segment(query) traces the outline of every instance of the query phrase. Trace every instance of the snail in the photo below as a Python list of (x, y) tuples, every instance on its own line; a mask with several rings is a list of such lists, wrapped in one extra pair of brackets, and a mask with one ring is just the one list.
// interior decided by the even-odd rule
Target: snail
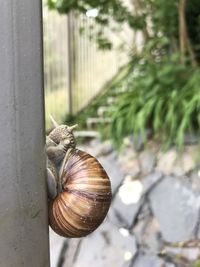
[(55, 127), (47, 137), (46, 143), (47, 161), (47, 180), (49, 200), (49, 223), (52, 229), (58, 234), (65, 237), (82, 237), (87, 235), (94, 231), (103, 221), (106, 216), (110, 206), (111, 200), (111, 186), (109, 178), (106, 172), (96, 158), (87, 153), (76, 148), (76, 142), (73, 134), (73, 130), (76, 126), (59, 125), (52, 119)]

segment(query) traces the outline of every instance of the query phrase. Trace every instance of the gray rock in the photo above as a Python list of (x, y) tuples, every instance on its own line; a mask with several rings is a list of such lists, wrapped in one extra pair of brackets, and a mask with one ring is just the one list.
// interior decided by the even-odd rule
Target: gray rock
[(81, 147), (79, 148), (85, 151), (95, 157), (105, 156), (109, 154), (113, 151), (113, 146), (111, 141), (109, 140), (103, 141), (105, 142), (99, 142), (101, 141), (97, 138), (95, 138), (87, 145), (78, 146)]
[(146, 202), (142, 207), (139, 214), (138, 213), (137, 219), (135, 223), (133, 228), (133, 232), (137, 240), (137, 243), (140, 245), (144, 244), (143, 243), (143, 238), (144, 234), (149, 222), (150, 221), (152, 217), (151, 212)]
[(165, 265), (165, 264), (164, 260), (153, 254), (147, 252), (145, 253), (139, 253), (137, 257), (134, 261), (132, 266), (130, 267), (164, 267)]
[(189, 181), (191, 184), (193, 189), (199, 192), (200, 192), (200, 166), (196, 168), (190, 173), (189, 178), (190, 181)]
[(146, 218), (142, 220), (139, 220), (137, 223), (137, 225), (136, 223), (133, 229), (133, 232), (136, 238), (137, 242), (140, 246), (143, 246), (144, 242), (143, 243), (144, 234), (148, 224), (148, 219)]
[(50, 257), (51, 267), (57, 267), (58, 265), (59, 260), (61, 253), (62, 248), (65, 240), (67, 239), (62, 237), (61, 237), (54, 232), (51, 228), (49, 228), (50, 242)]
[(185, 134), (185, 138), (184, 143), (187, 144), (191, 145), (192, 144), (197, 144), (199, 139), (197, 135), (191, 134)]
[(142, 198), (143, 188), (143, 186), (140, 180), (132, 180), (130, 176), (126, 176), (124, 182), (120, 187), (116, 195), (110, 210), (109, 215), (110, 220), (117, 226), (130, 228), (134, 220), (135, 220), (144, 201), (144, 198)]
[(162, 239), (159, 226), (156, 219), (152, 216), (151, 212), (147, 204), (144, 204), (139, 214), (135, 225), (134, 224), (133, 232), (136, 238), (138, 245), (142, 248), (148, 248), (148, 251), (152, 253), (156, 254), (160, 253), (163, 249), (164, 245)]
[(131, 146), (130, 147), (126, 147), (119, 155), (119, 162), (121, 165), (122, 170), (128, 175), (132, 175), (130, 176), (135, 177), (139, 175), (140, 173), (140, 167), (137, 153), (134, 150)]
[(163, 172), (165, 174), (172, 174), (173, 172), (175, 160), (177, 159), (177, 151), (173, 148), (168, 151), (164, 153), (162, 152), (160, 152), (158, 156), (158, 160), (156, 168), (156, 170)]
[(108, 217), (110, 221), (114, 224), (119, 227), (123, 227), (130, 228), (133, 222), (138, 214), (139, 211), (143, 202), (142, 201), (138, 201), (137, 203), (128, 204), (124, 203), (118, 193), (115, 198), (108, 214)]
[(87, 144), (85, 144), (86, 148), (91, 148), (91, 149), (97, 146), (101, 143), (101, 141), (100, 137), (98, 138), (93, 139)]
[(145, 150), (141, 152), (139, 156), (139, 160), (141, 168), (142, 173), (144, 174), (148, 174), (153, 171), (154, 165), (156, 161), (156, 156), (155, 151), (151, 150)]
[(149, 251), (155, 254), (157, 254), (161, 252), (163, 248), (164, 244), (161, 237), (159, 226), (155, 218), (151, 218), (151, 220), (149, 221), (143, 234), (142, 243), (142, 244), (144, 247), (148, 247)]
[(194, 151), (191, 147), (189, 148), (190, 147), (186, 148), (184, 153), (177, 159), (174, 165), (174, 168), (173, 173), (176, 175), (180, 175), (180, 176), (185, 174), (190, 171), (195, 167)]
[(184, 248), (178, 247), (172, 247), (166, 246), (164, 250), (165, 254), (166, 254), (172, 257), (181, 258), (186, 260), (192, 262), (196, 261), (199, 257), (200, 255), (200, 251), (199, 247), (182, 247)]
[[(173, 263), (166, 262), (164, 266), (165, 267), (178, 267)], [(179, 267), (181, 267), (180, 265)]]
[(114, 199), (108, 215), (111, 221), (116, 225), (120, 227), (125, 227), (130, 228), (137, 216), (145, 200), (146, 195), (162, 178), (162, 174), (158, 172), (147, 176), (142, 181), (138, 180), (132, 180), (128, 175), (124, 182), (120, 187)]
[(157, 172), (154, 172), (144, 177), (141, 181), (143, 185), (143, 193), (146, 194), (156, 186), (163, 178), (163, 174), (161, 172), (155, 171)]
[(116, 227), (107, 221), (96, 231), (92, 234), (84, 238), (81, 243), (75, 260), (72, 267), (84, 267), (89, 266), (102, 267), (109, 267), (113, 266), (124, 267), (128, 267), (131, 261), (135, 255), (137, 250), (135, 238), (134, 236), (129, 234), (128, 231), (121, 231)]
[(104, 156), (105, 156), (109, 154), (113, 151), (113, 146), (111, 141), (109, 140), (107, 140), (105, 141), (99, 145), (97, 154), (96, 155), (97, 157)]
[(187, 187), (182, 183), (175, 177), (168, 176), (159, 183), (157, 185), (150, 193), (149, 197), (152, 210), (160, 226), (161, 232), (164, 239), (169, 242), (180, 242), (190, 240), (195, 237), (196, 227), (198, 220), (198, 214), (200, 203), (200, 199), (196, 193), (190, 188), (192, 187)]
[(189, 146), (191, 147), (186, 147), (183, 153), (179, 154), (175, 148), (173, 148), (168, 151), (164, 153), (160, 153), (159, 159), (158, 162), (156, 169), (166, 174), (173, 174), (179, 176), (183, 175), (188, 172), (192, 170), (195, 166), (195, 159), (196, 147), (194, 146)]
[(81, 242), (84, 239), (82, 238), (75, 238), (73, 239), (69, 239), (68, 244), (68, 246), (63, 258), (63, 262), (62, 267), (68, 267), (73, 266), (73, 265), (76, 260), (77, 254), (78, 256), (79, 249)]

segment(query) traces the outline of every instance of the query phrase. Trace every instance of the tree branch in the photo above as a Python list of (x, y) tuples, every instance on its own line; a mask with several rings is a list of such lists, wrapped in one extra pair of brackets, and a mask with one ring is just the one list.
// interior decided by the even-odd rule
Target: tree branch
[(186, 0), (179, 0), (179, 42), (181, 57), (181, 61), (184, 62), (185, 60), (185, 55), (187, 51), (190, 57), (191, 63), (193, 67), (195, 67), (197, 66), (197, 62), (195, 58), (195, 54), (192, 47), (189, 37), (188, 38), (187, 27), (186, 23), (185, 12)]

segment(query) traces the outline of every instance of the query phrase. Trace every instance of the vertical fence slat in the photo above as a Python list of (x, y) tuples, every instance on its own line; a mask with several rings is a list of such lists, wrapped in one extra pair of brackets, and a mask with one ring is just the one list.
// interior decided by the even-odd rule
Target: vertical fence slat
[(0, 266), (5, 267), (49, 267), (49, 251), (47, 209), (45, 174), (44, 145), (44, 123), (43, 100), (42, 53), (42, 41), (41, 0), (9, 0), (1, 2), (0, 15), (0, 71), (1, 75), (0, 84), (0, 121), (1, 125), (0, 138), (1, 142), (0, 151), (0, 256)]
[[(96, 32), (100, 30), (100, 26), (96, 24), (94, 18), (72, 12), (68, 15), (67, 22), (61, 18), (65, 15), (60, 15), (55, 11), (49, 11), (45, 6), (45, 13), (46, 17), (44, 25), (45, 33), (45, 40), (49, 41), (50, 48), (51, 52), (46, 49), (45, 58), (47, 63), (49, 58), (51, 61), (51, 69), (47, 70), (48, 64), (46, 64), (46, 82), (45, 86), (46, 94), (46, 110), (51, 114), (60, 122), (68, 110), (68, 113), (75, 114), (87, 105), (91, 99), (95, 97), (106, 83), (114, 76), (121, 66), (126, 63), (128, 58), (125, 52), (121, 52), (116, 49), (110, 51), (99, 51), (94, 40), (92, 41), (88, 38), (92, 31)], [(107, 32), (107, 34), (113, 41), (116, 48), (121, 40), (121, 39), (111, 32)], [(66, 80), (62, 85), (59, 83), (57, 89), (54, 85), (56, 80)], [(128, 30), (125, 36), (128, 36), (129, 41), (132, 43), (132, 36)], [(66, 68), (63, 64), (64, 59), (69, 61)], [(62, 44), (66, 42), (66, 49), (64, 49), (62, 54)], [(62, 95), (58, 92), (61, 92), (61, 85), (65, 90)], [(80, 29), (84, 27), (84, 33), (80, 35)], [(67, 100), (66, 109), (63, 104), (66, 98)], [(63, 30), (65, 26), (65, 35), (61, 31), (61, 27)], [(54, 59), (59, 56), (59, 60)], [(50, 82), (48, 78), (50, 75)], [(59, 103), (57, 98), (59, 98)]]

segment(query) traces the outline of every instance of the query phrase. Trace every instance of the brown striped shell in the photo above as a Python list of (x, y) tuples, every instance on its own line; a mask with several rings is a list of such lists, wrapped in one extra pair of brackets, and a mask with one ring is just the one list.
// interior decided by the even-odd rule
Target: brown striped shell
[(50, 200), (49, 213), (49, 219), (51, 228), (60, 235), (66, 237), (83, 237), (94, 231), (103, 221), (108, 211), (111, 201), (111, 188), (110, 181), (105, 171), (97, 159), (82, 151), (77, 149), (71, 149), (67, 153), (61, 169), (61, 191), (54, 200)]

